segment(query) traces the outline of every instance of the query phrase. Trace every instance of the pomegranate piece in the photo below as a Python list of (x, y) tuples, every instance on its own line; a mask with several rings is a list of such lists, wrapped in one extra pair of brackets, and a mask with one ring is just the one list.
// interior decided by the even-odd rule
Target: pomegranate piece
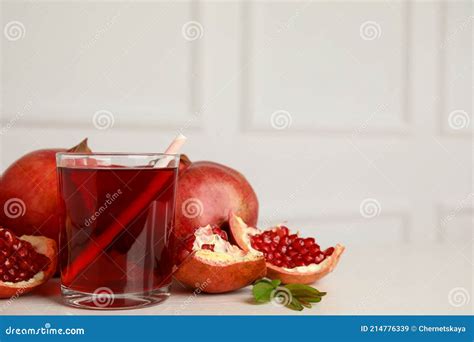
[(334, 247), (330, 247), (322, 251), (313, 237), (305, 238), (299, 237), (298, 234), (290, 234), (290, 230), (284, 226), (280, 226), (264, 231), (249, 226), (238, 216), (232, 214), (229, 220), (232, 236), (240, 248), (247, 251), (257, 251), (263, 254), (266, 260), (267, 266), (267, 275), (273, 279), (279, 279), (284, 283), (294, 283), (309, 284), (321, 278), (331, 272), (336, 266), (345, 247), (339, 244)]
[(39, 236), (23, 236), (19, 238), (14, 235), (10, 230), (0, 227), (0, 298), (8, 298), (16, 294), (20, 295), (28, 292), (47, 281), (55, 272), (57, 264), (57, 247), (55, 241), (51, 239)]
[(291, 264), (298, 266), (307, 266), (314, 263), (319, 264), (327, 257), (331, 256), (334, 251), (334, 247), (331, 247), (322, 252), (316, 243), (314, 238), (299, 238), (296, 234), (292, 235), (287, 239), (283, 238), (288, 235), (288, 227), (281, 226), (250, 237), (251, 247), (263, 253), (267, 261), (278, 266), (287, 267)]
[(199, 288), (201, 292), (212, 293), (220, 293), (233, 291), (243, 287), (249, 285), (254, 281), (265, 276), (266, 272), (266, 266), (264, 257), (260, 253), (251, 251), (245, 252), (236, 246), (227, 241), (227, 234), (219, 228), (208, 226), (199, 228), (193, 235), (183, 240), (177, 251), (178, 270), (175, 274), (175, 278), (181, 283), (191, 288)]

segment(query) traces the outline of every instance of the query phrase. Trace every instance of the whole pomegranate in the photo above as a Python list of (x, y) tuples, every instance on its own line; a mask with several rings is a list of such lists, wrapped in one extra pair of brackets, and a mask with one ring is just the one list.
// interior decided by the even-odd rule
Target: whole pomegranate
[(256, 194), (247, 180), (241, 173), (229, 167), (211, 161), (200, 161), (191, 163), (185, 156), (181, 161), (177, 194), (175, 232), (176, 236), (181, 239), (193, 234), (196, 229), (208, 225), (217, 225), (228, 230), (228, 219), (231, 211), (250, 224), (256, 225), (258, 217), (258, 202)]
[[(56, 153), (67, 149), (44, 149), (31, 152), (17, 160), (3, 173), (0, 183), (0, 225), (7, 226), (17, 235), (39, 235), (48, 237), (58, 242), (59, 234), (59, 223), (58, 186), (56, 167)], [(73, 152), (90, 152), (86, 139), (78, 145), (67, 151)]]

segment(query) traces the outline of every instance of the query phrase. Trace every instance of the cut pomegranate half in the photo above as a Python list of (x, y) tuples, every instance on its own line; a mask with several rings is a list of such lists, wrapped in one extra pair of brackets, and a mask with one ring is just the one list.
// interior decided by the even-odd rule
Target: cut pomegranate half
[(24, 235), (19, 238), (14, 235), (10, 230), (0, 227), (0, 298), (9, 298), (13, 296), (18, 296), (29, 292), (36, 287), (44, 283), (53, 276), (57, 265), (57, 249), (56, 242), (52, 239), (40, 236), (34, 236)]
[(330, 273), (336, 266), (345, 247), (339, 244), (334, 247), (330, 247), (322, 251), (314, 238), (302, 238), (295, 234), (291, 234), (288, 228), (284, 226), (278, 226), (268, 230), (263, 231), (257, 228), (250, 227), (238, 216), (231, 214), (229, 221), (232, 235), (238, 246), (247, 251), (259, 252), (264, 255), (267, 263), (267, 277), (280, 280), (286, 284), (291, 283), (310, 284)]
[(219, 228), (208, 226), (197, 229), (194, 234), (185, 239), (177, 252), (177, 259), (179, 266), (175, 274), (176, 279), (187, 286), (208, 293), (220, 293), (233, 291), (251, 284), (254, 281), (265, 276), (266, 272), (266, 267), (265, 260), (262, 254), (258, 252), (250, 251), (246, 252), (228, 242), (227, 234)]

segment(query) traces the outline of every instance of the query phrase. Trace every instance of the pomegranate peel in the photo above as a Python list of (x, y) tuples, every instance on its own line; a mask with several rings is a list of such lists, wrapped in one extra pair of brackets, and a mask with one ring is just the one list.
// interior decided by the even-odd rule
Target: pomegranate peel
[(1, 261), (0, 272), (0, 298), (9, 298), (13, 296), (18, 296), (29, 292), (35, 288), (49, 280), (55, 273), (57, 265), (57, 246), (55, 240), (40, 236), (36, 236), (24, 235), (19, 238), (15, 237), (8, 229), (0, 228), (0, 257)]
[(209, 226), (199, 228), (193, 235), (184, 240), (183, 245), (178, 252), (178, 261), (182, 262), (179, 266), (175, 274), (175, 278), (180, 282), (191, 288), (199, 288), (202, 292), (211, 293), (221, 293), (233, 291), (246, 286), (258, 279), (265, 276), (266, 272), (266, 266), (264, 257), (261, 253), (252, 251), (246, 252), (228, 242), (225, 233), (217, 227), (213, 227)]
[(288, 228), (281, 226), (274, 227), (270, 230), (263, 231), (257, 228), (249, 226), (239, 217), (235, 214), (231, 214), (229, 220), (232, 237), (239, 247), (248, 252), (254, 251), (262, 253), (265, 257), (267, 265), (267, 276), (272, 279), (278, 279), (285, 284), (291, 283), (308, 284), (315, 282), (334, 270), (338, 263), (345, 248), (341, 243), (322, 251), (313, 238), (302, 238), (295, 234), (290, 234)]

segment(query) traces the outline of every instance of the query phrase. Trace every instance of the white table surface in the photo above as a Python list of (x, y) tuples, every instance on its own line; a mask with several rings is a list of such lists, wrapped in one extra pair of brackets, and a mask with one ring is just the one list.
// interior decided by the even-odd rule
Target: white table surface
[[(349, 247), (344, 254), (338, 267), (334, 272), (314, 285), (320, 290), (329, 292), (327, 296), (313, 308), (297, 312), (271, 304), (257, 305), (253, 303), (250, 286), (230, 294), (212, 295), (203, 294), (195, 295), (175, 284), (170, 298), (162, 304), (146, 308), (131, 310), (100, 311), (76, 309), (62, 304), (59, 289), (59, 279), (54, 279), (32, 293), (13, 300), (4, 300), (0, 302), (0, 315), (174, 315), (286, 315), (405, 314), (421, 315), (434, 314), (472, 314), (473, 276), (472, 245), (456, 249), (441, 245), (421, 246)], [(461, 288), (467, 291), (468, 298), (458, 296), (455, 302), (449, 300), (449, 292), (456, 288)]]

